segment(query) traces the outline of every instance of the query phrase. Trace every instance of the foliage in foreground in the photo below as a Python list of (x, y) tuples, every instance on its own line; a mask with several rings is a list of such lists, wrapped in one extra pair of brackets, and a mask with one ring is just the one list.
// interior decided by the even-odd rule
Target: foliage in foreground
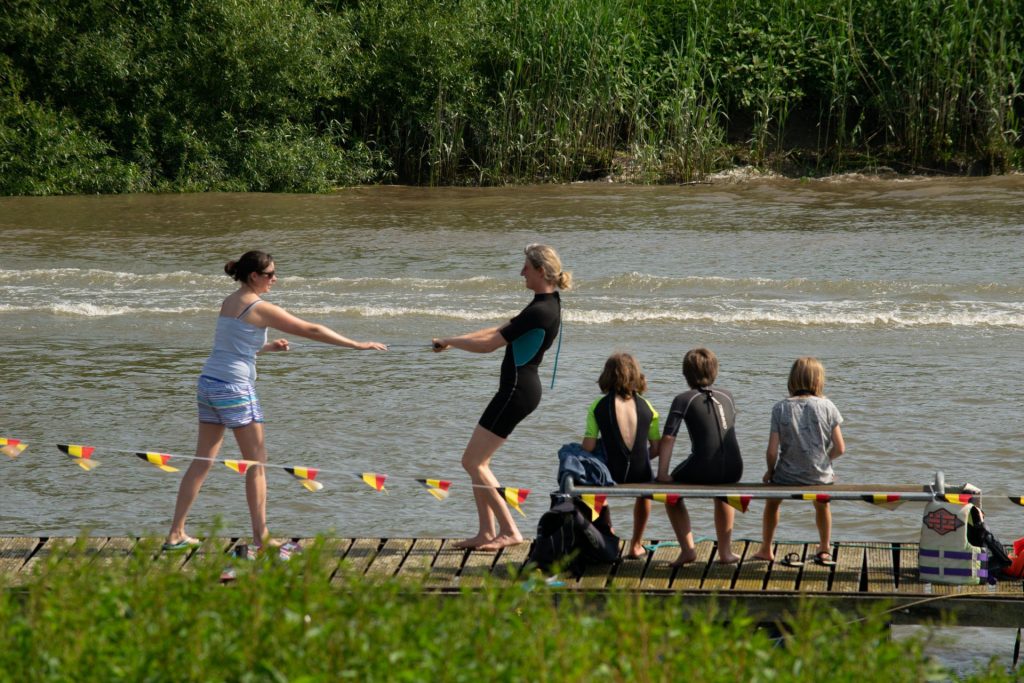
[(1024, 17), (1019, 2), (892, 0), (466, 0), (128, 0), (121, 2), (9, 0), (0, 14), (0, 194), (46, 194), (175, 190), (323, 191), (336, 186), (388, 180), (435, 184), (568, 181), (614, 174), (646, 182), (684, 182), (738, 162), (815, 173), (892, 163), (900, 170), (998, 172), (1024, 168)]
[[(782, 647), (744, 615), (696, 614), (684, 616), (682, 601), (615, 594), (603, 600), (547, 589), (541, 581), (487, 587), (458, 596), (429, 595), (408, 583), (346, 575), (333, 587), (324, 580), (327, 560), (316, 546), (288, 563), (263, 559), (241, 567), (236, 583), (222, 587), (217, 579), (226, 557), (210, 555), (188, 574), (151, 561), (156, 547), (137, 551), (130, 559), (106, 566), (73, 559), (41, 565), (28, 587), (0, 591), (0, 681), (232, 681), (425, 681), (669, 681), (683, 677), (689, 681), (913, 681), (946, 676), (926, 662), (920, 640), (892, 642), (878, 616), (855, 622), (828, 610), (805, 611), (785, 625), (789, 635)], [(993, 666), (971, 680), (1010, 680)]]

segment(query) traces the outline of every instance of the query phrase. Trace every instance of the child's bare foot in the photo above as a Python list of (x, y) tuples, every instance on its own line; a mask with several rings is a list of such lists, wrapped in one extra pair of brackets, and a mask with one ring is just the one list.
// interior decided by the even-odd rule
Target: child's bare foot
[(671, 563), (670, 566), (675, 567), (680, 567), (693, 562), (697, 559), (696, 549), (688, 550), (683, 549), (680, 553), (676, 560)]
[(721, 564), (733, 564), (737, 563), (741, 559), (740, 556), (734, 554), (730, 551), (726, 551), (719, 554), (717, 561)]
[(625, 557), (629, 559), (638, 559), (643, 558), (646, 554), (646, 550), (642, 544), (637, 543), (630, 546), (629, 550)]
[(752, 556), (752, 559), (758, 560), (769, 561), (769, 562), (774, 561), (774, 555), (769, 551), (760, 550)]
[(476, 546), (476, 550), (484, 551), (488, 552), (492, 551), (496, 551), (506, 547), (517, 545), (524, 543), (525, 541), (522, 536), (518, 534), (512, 535), (503, 535), (498, 536), (489, 542)]
[(482, 534), (479, 534), (473, 537), (465, 539), (454, 544), (455, 549), (474, 549), (491, 542), (495, 540), (494, 537)]

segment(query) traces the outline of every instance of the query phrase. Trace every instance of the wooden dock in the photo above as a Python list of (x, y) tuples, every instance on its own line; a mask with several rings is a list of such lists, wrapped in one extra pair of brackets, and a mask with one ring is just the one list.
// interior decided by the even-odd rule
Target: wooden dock
[[(733, 551), (743, 559), (737, 564), (725, 565), (716, 562), (716, 543), (702, 540), (697, 546), (699, 560), (678, 569), (670, 566), (679, 549), (672, 544), (659, 545), (643, 559), (622, 559), (615, 564), (590, 567), (581, 578), (559, 577), (558, 584), (538, 584), (552, 591), (584, 591), (598, 595), (613, 592), (642, 593), (649, 596), (684, 595), (687, 608), (705, 609), (711, 601), (742, 604), (751, 614), (769, 619), (796, 608), (800, 601), (812, 597), (838, 609), (855, 611), (866, 604), (883, 602), (891, 608), (892, 623), (919, 623), (951, 614), (959, 625), (1009, 627), (1024, 627), (1024, 581), (1002, 581), (995, 585), (953, 586), (921, 582), (917, 568), (917, 544), (871, 542), (838, 542), (832, 548), (836, 566), (823, 566), (813, 563), (814, 543), (779, 543), (774, 552), (778, 559), (795, 552), (806, 562), (801, 568), (752, 559), (757, 544), (746, 540), (733, 543)], [(490, 553), (455, 549), (455, 539), (425, 538), (329, 538), (324, 540), (324, 580), (340, 584), (346, 571), (372, 578), (408, 578), (429, 592), (454, 593), (480, 586), (486, 579), (511, 583), (527, 580), (520, 573), (529, 554), (529, 543)], [(223, 553), (227, 562), (233, 561), (230, 554), (239, 538), (208, 539), (198, 550), (162, 552), (154, 541), (140, 545), (140, 539), (128, 537), (92, 537), (80, 550), (99, 566), (117, 564), (144, 548), (153, 553), (153, 562), (183, 571), (210, 553)], [(25, 582), (40, 563), (51, 557), (67, 557), (77, 552), (75, 537), (0, 537), (0, 572), (3, 584), (16, 586)], [(309, 546), (314, 539), (301, 539)]]

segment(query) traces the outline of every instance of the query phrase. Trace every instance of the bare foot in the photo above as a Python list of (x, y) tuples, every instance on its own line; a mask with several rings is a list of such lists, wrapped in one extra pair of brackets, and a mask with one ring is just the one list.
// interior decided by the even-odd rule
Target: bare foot
[(454, 547), (458, 549), (474, 549), (486, 544), (495, 541), (494, 537), (481, 534), (475, 536), (455, 543)]
[(720, 553), (717, 559), (718, 563), (723, 564), (733, 564), (737, 563), (741, 559), (740, 556), (734, 554), (730, 551), (725, 553)]
[(695, 550), (682, 550), (676, 560), (671, 563), (670, 566), (675, 567), (680, 567), (693, 562), (697, 559), (697, 554)]
[(495, 551), (507, 547), (521, 544), (525, 542), (521, 535), (499, 535), (491, 541), (476, 547), (477, 550), (488, 552)]
[(774, 556), (772, 553), (759, 551), (753, 555), (751, 559), (757, 560), (761, 560), (770, 562), (774, 561)]

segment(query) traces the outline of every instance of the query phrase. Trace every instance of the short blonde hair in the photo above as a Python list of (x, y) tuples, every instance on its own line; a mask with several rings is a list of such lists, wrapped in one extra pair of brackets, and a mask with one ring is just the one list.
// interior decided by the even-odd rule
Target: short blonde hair
[(644, 393), (647, 389), (646, 379), (636, 358), (630, 354), (622, 352), (613, 354), (607, 359), (603, 370), (598, 380), (601, 391), (607, 393), (612, 392), (624, 398), (629, 398), (635, 395)]
[(813, 357), (806, 356), (798, 358), (793, 364), (788, 378), (788, 390), (791, 397), (799, 392), (809, 392), (815, 396), (822, 396), (825, 382), (825, 370), (820, 361)]
[(709, 349), (702, 347), (698, 347), (687, 352), (684, 357), (682, 367), (683, 374), (690, 388), (708, 387), (714, 383), (718, 375), (719, 365), (716, 355)]
[(545, 281), (556, 286), (558, 289), (565, 290), (572, 289), (572, 276), (570, 272), (563, 272), (560, 258), (555, 250), (551, 247), (543, 244), (534, 243), (527, 246), (524, 250), (526, 257), (534, 268), (543, 270)]

